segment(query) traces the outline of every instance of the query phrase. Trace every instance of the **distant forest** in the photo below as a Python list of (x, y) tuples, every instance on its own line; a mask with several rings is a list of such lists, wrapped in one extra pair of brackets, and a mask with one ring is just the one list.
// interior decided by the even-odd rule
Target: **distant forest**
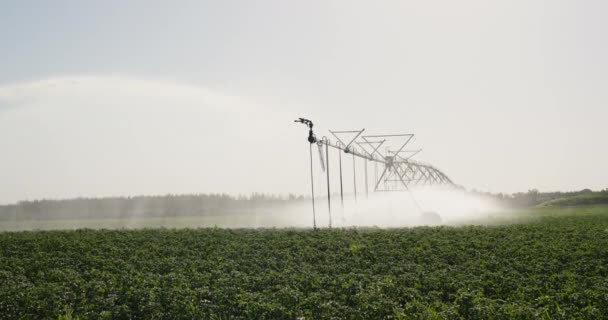
[(579, 191), (565, 192), (540, 192), (536, 189), (529, 190), (528, 192), (522, 192), (511, 194), (505, 194), (499, 193), (497, 194), (475, 191), (470, 192), (481, 196), (491, 198), (495, 200), (504, 206), (512, 208), (525, 208), (537, 206), (569, 206), (592, 205), (608, 204), (608, 188), (600, 191), (593, 191), (589, 189), (584, 189)]
[[(241, 214), (256, 211), (262, 209), (272, 209), (288, 205), (310, 201), (309, 197), (292, 195), (282, 196), (255, 193), (249, 196), (233, 196), (221, 194), (172, 195), (100, 198), (81, 198), (65, 200), (47, 200), (23, 201), (16, 204), (0, 206), (0, 220), (27, 220), (84, 219), (151, 217), (206, 216), (216, 216), (236, 213)], [(494, 200), (506, 207), (515, 208), (523, 208), (537, 206), (566, 206), (608, 204), (608, 189), (600, 191), (594, 191), (587, 189), (571, 192), (542, 192), (534, 189), (527, 192), (508, 194), (497, 194), (475, 191), (463, 191)]]
[(245, 213), (262, 208), (268, 208), (286, 205), (307, 200), (302, 196), (290, 195), (286, 197), (255, 193), (250, 196), (232, 196), (225, 194), (168, 195), (158, 196), (117, 197), (105, 198), (80, 198), (65, 200), (48, 200), (22, 201), (16, 204), (0, 206), (0, 220), (28, 220), (41, 219), (45, 220), (60, 219), (87, 219), (110, 218), (155, 217), (206, 216), (221, 215), (239, 213)]

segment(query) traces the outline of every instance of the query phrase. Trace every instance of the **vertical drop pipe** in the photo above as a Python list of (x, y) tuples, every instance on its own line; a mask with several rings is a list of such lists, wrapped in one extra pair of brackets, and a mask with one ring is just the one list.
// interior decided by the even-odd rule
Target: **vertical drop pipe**
[(316, 229), (316, 216), (315, 207), (314, 186), (313, 166), (312, 151), (312, 143), (309, 143), (310, 159), (310, 165), (311, 185), (311, 189), (313, 218), (313, 229), (317, 230)]
[(353, 174), (354, 192), (354, 197), (356, 203), (357, 201), (357, 196), (356, 179), (356, 170), (355, 161), (354, 148), (353, 151)]
[(367, 158), (365, 158), (364, 165), (365, 165), (364, 169), (365, 175), (365, 186), (366, 198), (369, 198), (368, 185), (368, 163)]
[(342, 209), (344, 209), (344, 205), (343, 188), (343, 184), (342, 167), (342, 163), (341, 158), (342, 150), (340, 149), (338, 149), (339, 157), (339, 169), (340, 187), (340, 191), (341, 205)]
[(343, 185), (342, 164), (341, 156), (342, 152), (342, 150), (338, 148), (339, 160), (339, 170), (340, 186), (340, 190), (341, 210), (341, 214), (342, 222), (344, 225), (345, 221), (344, 206)]
[(329, 158), (329, 151), (328, 146), (329, 142), (327, 141), (325, 142), (326, 152), (326, 167), (327, 187), (328, 208), (329, 222), (329, 228), (332, 228), (331, 204), (330, 181), (330, 177)]
[(375, 190), (373, 191), (376, 191), (376, 189), (378, 181), (378, 169), (377, 162), (374, 162), (375, 180), (374, 178)]

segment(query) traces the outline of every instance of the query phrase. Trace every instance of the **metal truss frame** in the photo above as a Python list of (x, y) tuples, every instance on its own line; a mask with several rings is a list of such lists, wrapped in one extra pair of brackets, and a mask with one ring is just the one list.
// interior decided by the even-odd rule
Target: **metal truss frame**
[[(365, 161), (365, 191), (368, 196), (368, 163), (380, 164), (384, 166), (379, 178), (376, 171), (373, 192), (411, 191), (409, 187), (423, 185), (433, 185), (456, 186), (450, 178), (440, 170), (432, 165), (411, 159), (422, 151), (422, 149), (406, 150), (406, 146), (411, 142), (415, 135), (410, 133), (402, 134), (363, 135), (365, 129), (357, 130), (329, 130), (330, 134), (337, 140), (333, 142), (325, 136), (318, 140), (312, 131), (313, 125), (312, 121), (302, 118), (295, 121), (307, 125), (309, 129), (308, 141), (311, 146), (310, 152), (311, 160), (311, 186), (313, 205), (313, 225), (316, 229), (316, 222), (314, 206), (314, 192), (312, 168), (312, 143), (317, 144), (319, 148), (321, 164), (327, 176), (327, 191), (330, 229), (332, 224), (331, 215), (331, 204), (329, 158), (329, 147), (339, 150), (339, 166), (341, 203), (344, 207), (342, 160), (342, 152), (352, 154), (354, 198), (357, 200), (356, 166), (355, 161), (357, 157)], [(381, 147), (386, 145), (391, 139), (396, 140), (401, 139), (395, 150), (391, 150), (387, 147), (385, 153), (382, 152)], [(413, 196), (409, 193), (419, 210), (422, 210)], [(323, 159), (323, 149), (325, 149), (325, 159)], [(352, 136), (347, 139), (344, 135)]]
[[(414, 134), (363, 135), (364, 129), (359, 130), (343, 130), (339, 131), (333, 130), (328, 130), (338, 142), (334, 143), (326, 137), (317, 142), (353, 155), (353, 157), (357, 157), (384, 165), (384, 167), (380, 175), (374, 183), (373, 191), (408, 191), (410, 186), (427, 185), (454, 185), (451, 179), (444, 173), (432, 165), (413, 160), (411, 159), (420, 153), (423, 149), (409, 150), (405, 149), (414, 137)], [(392, 138), (402, 138), (405, 140), (398, 145), (395, 151), (388, 149), (383, 153), (380, 148)], [(345, 139), (342, 135), (349, 134), (353, 137), (349, 139)]]

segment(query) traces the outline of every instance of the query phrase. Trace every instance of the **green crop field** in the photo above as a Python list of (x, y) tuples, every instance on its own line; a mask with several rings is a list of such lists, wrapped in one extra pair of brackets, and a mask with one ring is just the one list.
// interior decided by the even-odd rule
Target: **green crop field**
[(449, 319), (573, 319), (596, 319), (608, 317), (608, 206), (577, 209), (544, 208), (521, 214), (534, 218), (499, 226), (423, 227), (404, 229), (347, 229), (321, 230), (277, 229), (255, 230), (197, 229), (97, 230), (17, 232), (0, 233), (0, 319), (74, 318), (89, 319), (160, 318), (207, 319), (230, 318), (258, 319), (299, 318), (311, 319), (330, 318), (366, 319), (398, 318)]

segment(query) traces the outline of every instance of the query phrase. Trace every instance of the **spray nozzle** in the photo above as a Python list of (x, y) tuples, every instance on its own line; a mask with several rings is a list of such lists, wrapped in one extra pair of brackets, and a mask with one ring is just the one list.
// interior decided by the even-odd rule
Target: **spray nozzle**
[(307, 139), (310, 144), (316, 143), (317, 141), (317, 139), (315, 135), (314, 136), (313, 127), (314, 125), (312, 121), (304, 118), (299, 118), (296, 120), (293, 121), (295, 122), (305, 124), (309, 129), (309, 134)]

